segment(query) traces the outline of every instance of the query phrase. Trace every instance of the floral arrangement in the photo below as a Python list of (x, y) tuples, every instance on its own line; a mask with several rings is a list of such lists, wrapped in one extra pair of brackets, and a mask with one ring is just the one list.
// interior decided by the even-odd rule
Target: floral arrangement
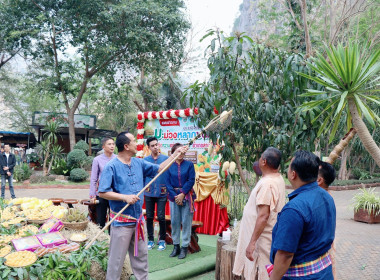
[(143, 112), (139, 112), (137, 115), (137, 151), (138, 151), (136, 156), (141, 158), (143, 156), (144, 140), (144, 126), (145, 120), (162, 119), (168, 119), (181, 117), (183, 118), (187, 117), (191, 117), (198, 114), (198, 108), (190, 109), (192, 108), (186, 108), (188, 109), (175, 110), (161, 111), (157, 112), (155, 111)]

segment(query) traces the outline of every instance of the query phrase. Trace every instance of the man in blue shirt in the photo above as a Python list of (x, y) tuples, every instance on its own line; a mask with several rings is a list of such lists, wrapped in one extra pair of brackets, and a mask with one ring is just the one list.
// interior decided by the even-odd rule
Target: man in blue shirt
[(328, 252), (334, 239), (336, 222), (336, 211), (333, 199), (325, 190), (319, 187), (316, 181), (317, 180), (320, 161), (318, 157), (309, 152), (300, 150), (295, 153), (288, 170), (288, 178), (290, 182), (295, 189), (289, 196), (289, 202), (284, 207), (278, 216), (277, 222), (272, 233), (271, 262), (274, 264), (270, 279), (299, 279), (306, 280), (313, 279), (328, 280), (333, 279), (330, 254)]
[[(170, 203), (171, 223), (173, 244), (174, 246), (173, 250), (169, 257), (174, 257), (178, 256), (179, 259), (184, 259), (187, 254), (188, 248), (191, 238), (192, 223), (194, 210), (194, 201), (196, 197), (195, 193), (193, 192), (193, 188), (195, 181), (195, 172), (194, 165), (192, 162), (184, 160), (184, 154), (182, 154), (170, 168), (166, 171), (166, 182)], [(183, 144), (177, 143), (171, 147), (171, 153), (174, 154), (178, 149), (182, 148)], [(180, 243), (181, 227), (182, 229), (182, 246), (180, 249)]]
[[(121, 275), (122, 269), (127, 252), (128, 251), (133, 272), (137, 280), (148, 279), (148, 271), (147, 244), (142, 240), (144, 232), (142, 210), (143, 196), (136, 196), (143, 189), (144, 183), (144, 178), (154, 176), (166, 167), (171, 162), (170, 158), (159, 165), (153, 164), (138, 158), (134, 158), (137, 151), (137, 144), (133, 135), (127, 132), (121, 132), (116, 139), (116, 144), (119, 153), (117, 157), (113, 159), (104, 167), (99, 184), (99, 197), (109, 200), (110, 208), (110, 217), (112, 218), (128, 203), (131, 205), (119, 216), (115, 220), (112, 225), (107, 273), (106, 280), (119, 280)], [(188, 146), (180, 148), (176, 153), (172, 155), (173, 158), (179, 154), (187, 152)]]
[[(159, 223), (160, 228), (158, 246), (158, 250), (161, 251), (166, 249), (166, 245), (165, 241), (166, 235), (165, 208), (167, 200), (167, 192), (164, 175), (158, 178), (152, 185), (147, 188), (144, 194), (147, 221), (148, 243), (148, 250), (150, 250), (155, 246), (154, 239), (154, 232), (153, 223), (154, 217), (155, 207), (157, 204), (157, 216)], [(143, 159), (151, 163), (158, 164), (163, 162), (168, 159), (168, 156), (161, 154), (158, 139), (154, 137), (149, 137), (146, 142), (147, 146), (151, 151), (151, 155)], [(145, 177), (145, 186), (151, 181), (153, 177)]]

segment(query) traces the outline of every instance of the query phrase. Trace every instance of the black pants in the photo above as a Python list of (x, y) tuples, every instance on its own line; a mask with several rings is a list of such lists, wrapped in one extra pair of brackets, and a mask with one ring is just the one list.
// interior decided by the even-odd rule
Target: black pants
[[(96, 205), (97, 223), (102, 229), (108, 221), (107, 220), (107, 214), (109, 207), (109, 202), (108, 200), (97, 196), (96, 199), (99, 200), (99, 204)], [(109, 233), (111, 229), (111, 227), (110, 226), (108, 229)]]
[(146, 215), (147, 219), (147, 227), (148, 237), (149, 241), (154, 241), (154, 231), (153, 224), (155, 208), (155, 204), (157, 204), (157, 216), (159, 223), (160, 228), (159, 235), (159, 240), (165, 240), (166, 236), (165, 210), (166, 203), (167, 199), (166, 197), (151, 197), (145, 196)]

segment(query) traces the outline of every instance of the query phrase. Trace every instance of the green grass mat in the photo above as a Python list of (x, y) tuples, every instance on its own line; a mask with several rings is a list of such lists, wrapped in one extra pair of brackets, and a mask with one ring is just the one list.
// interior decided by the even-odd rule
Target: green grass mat
[(166, 250), (162, 251), (157, 251), (157, 245), (153, 249), (148, 252), (149, 272), (153, 272), (166, 269), (172, 267), (183, 264), (190, 261), (203, 258), (203, 257), (211, 255), (216, 253), (215, 247), (208, 246), (201, 244), (201, 251), (197, 253), (193, 254), (188, 254), (185, 259), (179, 260), (177, 257), (171, 258), (169, 256), (173, 249), (173, 245), (167, 245)]

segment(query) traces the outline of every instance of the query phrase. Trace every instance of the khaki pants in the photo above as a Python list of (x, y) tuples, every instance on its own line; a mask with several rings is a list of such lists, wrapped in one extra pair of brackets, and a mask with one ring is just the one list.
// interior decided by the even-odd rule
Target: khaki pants
[(148, 279), (148, 256), (147, 243), (141, 239), (138, 242), (138, 257), (134, 256), (135, 231), (135, 227), (125, 227), (127, 226), (116, 227), (112, 226), (110, 244), (108, 265), (106, 279), (109, 280), (119, 280), (121, 275), (122, 270), (127, 252), (128, 252), (130, 258), (130, 262), (132, 267), (133, 273), (137, 280), (144, 280)]

